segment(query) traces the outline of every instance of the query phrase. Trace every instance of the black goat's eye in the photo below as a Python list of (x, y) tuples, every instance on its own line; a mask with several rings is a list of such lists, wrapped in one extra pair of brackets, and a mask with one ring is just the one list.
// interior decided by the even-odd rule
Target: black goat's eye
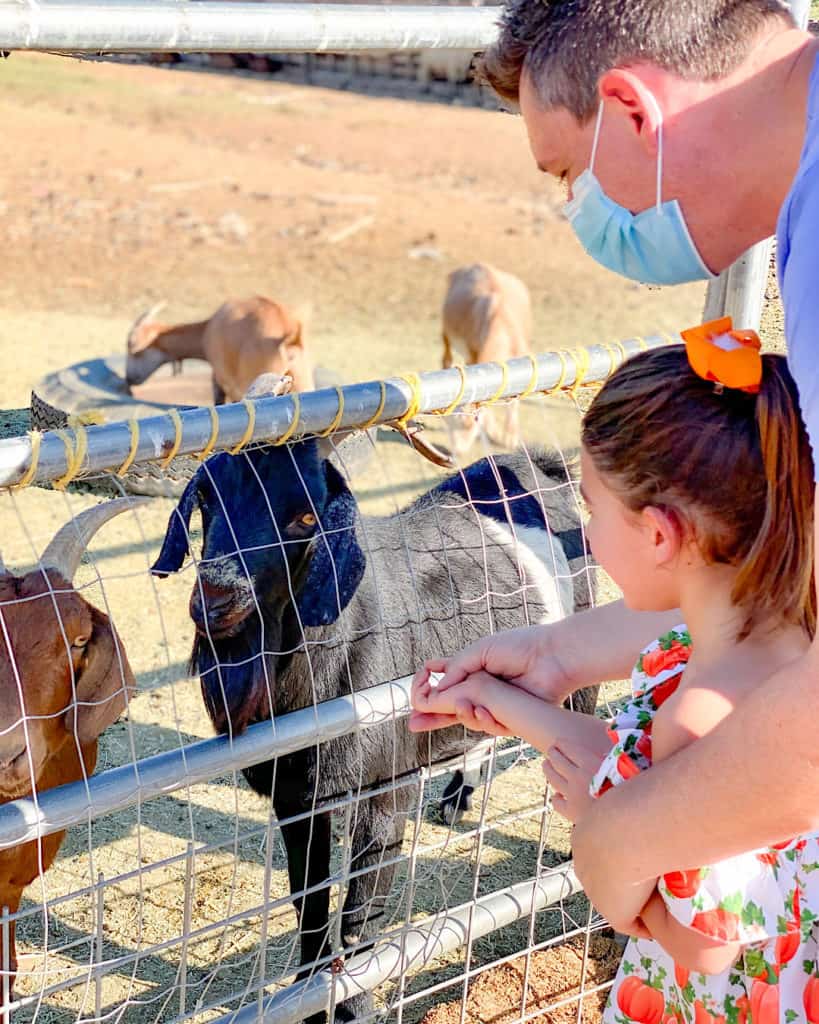
[(306, 513), (298, 518), (299, 524), (305, 527), (311, 527), (315, 526), (317, 521), (316, 516), (312, 513)]

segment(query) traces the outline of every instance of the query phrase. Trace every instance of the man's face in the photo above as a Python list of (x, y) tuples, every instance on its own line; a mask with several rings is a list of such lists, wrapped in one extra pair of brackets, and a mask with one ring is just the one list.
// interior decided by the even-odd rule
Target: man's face
[[(520, 85), (520, 109), (527, 131), (531, 150), (539, 169), (564, 181), (571, 197), (572, 185), (579, 175), (589, 167), (596, 121), (596, 116), (582, 125), (567, 109), (544, 109), (527, 74), (523, 74)], [(630, 129), (625, 118), (604, 114), (594, 171), (604, 190), (614, 201), (635, 213), (649, 208), (656, 200), (656, 159), (652, 161), (634, 131)]]
[[(744, 235), (738, 228), (737, 211), (732, 202), (734, 190), (715, 188), (709, 168), (713, 161), (714, 139), (719, 137), (718, 121), (697, 94), (698, 85), (666, 78), (662, 89), (675, 113), (671, 128), (663, 126), (663, 148), (662, 201), (678, 199), (691, 236), (704, 262), (712, 271), (723, 271), (751, 244), (770, 233), (767, 229)], [(635, 214), (651, 208), (657, 199), (657, 136), (640, 129), (641, 117), (622, 104), (606, 103), (593, 171), (605, 193), (616, 203)], [(565, 181), (570, 199), (574, 181), (589, 168), (597, 115), (582, 124), (565, 108), (544, 108), (528, 76), (524, 71), (520, 84), (520, 109), (527, 131), (531, 150), (539, 169)]]

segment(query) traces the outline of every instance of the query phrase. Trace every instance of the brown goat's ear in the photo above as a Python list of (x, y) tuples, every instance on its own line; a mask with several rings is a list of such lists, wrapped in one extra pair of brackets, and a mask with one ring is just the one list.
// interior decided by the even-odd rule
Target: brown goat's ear
[(80, 744), (86, 744), (96, 740), (107, 727), (117, 720), (127, 706), (128, 698), (135, 690), (135, 681), (122, 644), (109, 619), (96, 609), (92, 608), (93, 632), (81, 668), (76, 677), (76, 702), (66, 711), (65, 724), (68, 732), (75, 733)]

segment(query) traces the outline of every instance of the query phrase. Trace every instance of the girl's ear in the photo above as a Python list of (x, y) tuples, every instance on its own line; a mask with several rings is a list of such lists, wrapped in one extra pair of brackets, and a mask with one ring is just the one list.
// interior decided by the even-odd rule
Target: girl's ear
[(656, 506), (647, 506), (640, 512), (644, 527), (653, 545), (655, 562), (658, 567), (670, 565), (681, 553), (685, 540), (684, 526), (679, 517), (673, 509)]

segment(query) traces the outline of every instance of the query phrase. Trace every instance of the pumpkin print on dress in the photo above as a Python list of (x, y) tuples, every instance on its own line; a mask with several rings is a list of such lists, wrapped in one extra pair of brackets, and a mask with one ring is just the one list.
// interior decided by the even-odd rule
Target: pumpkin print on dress
[[(602, 1021), (609, 1024), (819, 1024), (819, 834), (810, 834), (707, 866), (670, 872), (661, 878), (657, 888), (670, 913), (684, 925), (721, 941), (738, 941), (744, 946), (737, 962), (725, 973), (708, 977), (679, 965), (653, 940), (633, 939), (629, 941)], [(610, 724), (611, 749), (592, 780), (590, 791), (595, 798), (651, 767), (651, 730), (654, 714), (678, 688), (691, 652), (691, 638), (683, 625), (662, 636), (642, 652), (632, 674), (632, 698)]]

